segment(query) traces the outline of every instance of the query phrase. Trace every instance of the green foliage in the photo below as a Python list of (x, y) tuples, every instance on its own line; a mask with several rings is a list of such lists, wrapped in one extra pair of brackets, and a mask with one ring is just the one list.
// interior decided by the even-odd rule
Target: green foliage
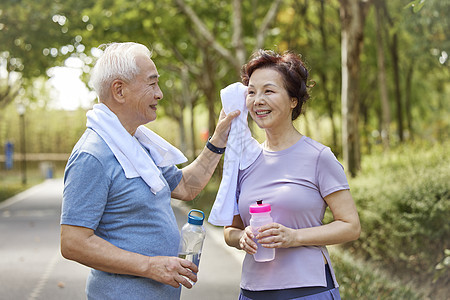
[[(239, 79), (237, 72), (211, 45), (211, 41), (205, 40), (174, 0), (149, 1), (95, 0), (40, 0), (11, 0), (4, 2), (0, 10), (0, 68), (6, 67), (8, 72), (20, 72), (23, 79), (44, 75), (49, 67), (60, 64), (69, 56), (79, 57), (85, 64), (83, 68), (85, 81), (93, 62), (91, 48), (113, 41), (134, 41), (142, 43), (154, 50), (154, 57), (161, 75), (161, 85), (168, 101), (163, 101), (162, 106), (174, 106), (183, 110), (206, 102), (212, 113), (210, 117), (214, 118), (220, 109), (218, 93), (220, 88)], [(417, 13), (395, 1), (386, 1), (390, 21), (386, 20), (384, 29), (386, 45), (392, 42), (392, 34), (398, 34), (402, 98), (406, 102), (402, 113), (408, 116), (408, 137), (424, 136), (444, 140), (450, 127), (447, 116), (449, 109), (446, 99), (448, 94), (448, 49), (450, 40), (448, 36), (449, 6), (440, 0), (408, 1), (421, 9)], [(332, 148), (340, 148), (339, 129), (341, 72), (339, 18), (340, 1), (298, 1), (288, 0), (283, 2), (274, 21), (268, 28), (263, 47), (280, 51), (292, 50), (303, 55), (311, 72), (311, 80), (316, 81), (310, 108), (318, 117), (329, 118), (332, 125)], [(367, 17), (364, 42), (365, 46), (361, 57), (363, 73), (361, 79), (361, 117), (365, 120), (362, 140), (370, 144), (377, 141), (369, 135), (379, 129), (380, 110), (378, 90), (376, 82), (377, 67), (374, 43), (374, 16), (373, 11)], [(213, 36), (215, 41), (232, 54), (235, 46), (233, 38), (233, 8), (231, 3), (226, 1), (213, 1), (185, 0), (186, 4), (194, 11)], [(265, 0), (242, 1), (242, 20), (243, 40), (247, 57), (254, 50), (258, 29), (273, 1)], [(386, 61), (390, 98), (394, 99), (391, 54), (386, 50)], [(32, 84), (32, 80), (22, 80), (19, 84), (26, 88)], [(183, 115), (174, 111), (169, 116), (179, 120)], [(1, 73), (0, 86), (3, 92), (6, 81)], [(182, 70), (188, 70), (188, 80), (181, 78)], [(14, 94), (9, 97), (0, 97), (0, 101), (9, 102)], [(398, 116), (392, 104), (392, 115)], [(411, 82), (406, 78), (406, 74), (411, 74)]]
[(70, 35), (65, 34), (65, 19), (57, 17), (60, 6), (59, 1), (49, 0), (42, 0), (38, 1), (30, 0), (21, 0), (17, 1), (2, 1), (2, 5), (0, 9), (0, 52), (8, 52), (7, 60), (9, 61), (7, 72), (14, 71), (22, 73), (25, 78), (37, 77), (45, 74), (46, 69), (61, 61), (57, 59), (58, 53), (53, 52), (51, 55), (44, 55), (44, 49), (49, 49), (55, 47), (55, 51), (61, 45), (66, 45), (71, 43), (72, 39)]
[(20, 179), (18, 181), (13, 184), (8, 184), (0, 183), (0, 203), (5, 200), (23, 191), (29, 187), (21, 184)]
[(447, 274), (448, 274), (450, 267), (450, 249), (445, 249), (444, 254), (444, 258), (435, 266), (436, 271), (435, 275), (433, 279), (433, 282), (435, 282)]
[[(0, 203), (5, 200), (31, 187), (40, 183), (44, 180), (45, 176), (41, 173), (37, 164), (36, 163), (32, 164), (28, 163), (26, 178), (26, 184), (22, 184), (23, 174), (21, 168), (20, 162), (15, 162), (13, 169), (9, 170), (4, 170), (3, 165), (0, 168)], [(59, 173), (58, 176), (62, 176)]]
[[(62, 111), (50, 110), (45, 107), (41, 107), (35, 104), (31, 104), (28, 108), (24, 116), (25, 120), (25, 125), (26, 149), (27, 153), (70, 153), (77, 140), (80, 138), (86, 127), (86, 122), (85, 111), (81, 109), (74, 111)], [(14, 105), (10, 105), (5, 110), (0, 112), (0, 145), (3, 146), (8, 141), (15, 143), (15, 150), (19, 152), (20, 140), (20, 126), (19, 117), (15, 109)], [(0, 152), (2, 154), (3, 148)]]
[(5, 200), (21, 192), (27, 188), (29, 187), (27, 186), (22, 185), (19, 178), (16, 182), (12, 183), (5, 184), (3, 181), (0, 183), (0, 203)]
[(397, 279), (392, 278), (388, 273), (384, 272), (370, 264), (357, 259), (346, 251), (336, 247), (330, 247), (330, 253), (333, 266), (336, 273), (337, 279), (340, 286), (339, 288), (342, 299), (351, 300), (376, 300), (380, 299), (387, 300), (395, 300), (400, 299), (417, 300), (424, 298), (420, 295), (408, 286), (406, 286)]
[(407, 272), (415, 276), (427, 279), (432, 279), (436, 272), (435, 266), (442, 261), (445, 249), (450, 248), (450, 222), (450, 168), (450, 155), (447, 150), (449, 142), (442, 144), (435, 144), (431, 146), (406, 145), (387, 154), (373, 155), (364, 159), (364, 172), (351, 181), (352, 193), (358, 207), (362, 228), (362, 233), (360, 239), (351, 244), (351, 248), (359, 255), (376, 262), (398, 273)]
[(415, 13), (419, 12), (425, 4), (426, 0), (414, 0), (407, 4), (405, 7), (406, 8), (412, 7), (414, 12)]

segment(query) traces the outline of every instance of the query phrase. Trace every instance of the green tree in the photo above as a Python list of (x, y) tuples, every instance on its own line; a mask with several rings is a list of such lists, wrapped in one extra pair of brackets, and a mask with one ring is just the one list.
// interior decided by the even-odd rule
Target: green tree
[(363, 44), (365, 19), (370, 1), (350, 0), (341, 0), (340, 14), (341, 18), (341, 23), (342, 71), (342, 131), (344, 163), (346, 164), (348, 170), (352, 176), (356, 176), (361, 167), (361, 158), (359, 128), (360, 102), (360, 91), (359, 87), (361, 70), (360, 65), (360, 56)]
[[(219, 89), (239, 79), (239, 68), (256, 48), (268, 48), (280, 51), (292, 50), (304, 56), (316, 86), (312, 91), (312, 104), (307, 110), (306, 132), (331, 125), (329, 133), (322, 129), (336, 152), (340, 154), (339, 148), (350, 146), (353, 169), (358, 170), (358, 157), (369, 151), (380, 139), (371, 133), (382, 132), (382, 117), (381, 94), (377, 86), (378, 65), (376, 35), (380, 33), (382, 40), (378, 44), (384, 60), (387, 96), (393, 120), (384, 126), (391, 129), (393, 144), (409, 138), (422, 136), (443, 140), (448, 136), (447, 105), (449, 65), (449, 6), (439, 0), (427, 0), (424, 5), (416, 1), (414, 8), (395, 1), (376, 0), (380, 21), (376, 31), (376, 9), (368, 10), (370, 1), (321, 1), (267, 0), (235, 1), (163, 0), (157, 2), (115, 0), (55, 1), (8, 0), (3, 2), (0, 12), (0, 108), (19, 95), (32, 101), (43, 96), (30, 88), (36, 77), (46, 77), (48, 68), (61, 64), (69, 57), (78, 57), (84, 64), (84, 78), (86, 82), (100, 44), (114, 41), (137, 41), (150, 47), (161, 75), (161, 83), (165, 96), (161, 103), (164, 112), (180, 125), (180, 145), (194, 156), (199, 107), (208, 108), (208, 128), (213, 129), (219, 108)], [(340, 22), (340, 10), (348, 17), (350, 4), (361, 12), (353, 16), (363, 16), (358, 26), (346, 28), (346, 22)], [(341, 48), (344, 40), (350, 43), (342, 49), (353, 50), (342, 69)], [(351, 144), (348, 140), (348, 126), (352, 129)], [(349, 29), (360, 32), (351, 37)], [(340, 99), (347, 99), (351, 104), (341, 103)], [(342, 85), (344, 98), (340, 95), (341, 83), (347, 83)], [(339, 140), (340, 126), (344, 135)]]
[(450, 108), (446, 100), (448, 91), (448, 79), (450, 75), (450, 61), (448, 57), (450, 50), (450, 7), (446, 2), (435, 0), (428, 0), (419, 9), (407, 8), (405, 18), (401, 25), (400, 31), (410, 45), (405, 50), (407, 76), (406, 80), (406, 118), (409, 131), (411, 135), (423, 134), (425, 129), (429, 138), (430, 126), (434, 127), (432, 137), (442, 141), (448, 138), (449, 123), (448, 118)]
[[(47, 76), (45, 71), (50, 67), (59, 63), (71, 52), (76, 50), (73, 44), (73, 40), (67, 33), (66, 18), (58, 13), (61, 5), (58, 1), (46, 0), (34, 1), (30, 0), (3, 1), (0, 10), (0, 66), (5, 75), (0, 77), (0, 108), (4, 107), (18, 96), (21, 88), (26, 88), (31, 85), (34, 78)], [(64, 52), (59, 49), (65, 45), (73, 45)]]
[[(249, 4), (237, 0), (230, 4), (221, 1), (218, 6), (202, 1), (159, 1), (157, 5), (149, 2), (134, 2), (119, 0), (104, 0), (95, 2), (74, 14), (68, 4), (62, 13), (69, 21), (69, 29), (72, 35), (80, 36), (87, 51), (101, 43), (112, 41), (136, 41), (147, 45), (154, 51), (154, 58), (159, 68), (163, 85), (167, 84), (171, 90), (166, 95), (170, 94), (173, 100), (163, 101), (163, 105), (168, 106), (177, 103), (177, 109), (167, 108), (168, 113), (182, 124), (184, 107), (191, 107), (191, 117), (196, 103), (204, 103), (209, 113), (209, 127), (210, 133), (214, 128), (217, 117), (218, 89), (238, 79), (240, 67), (245, 61), (249, 52), (264, 46), (264, 40), (270, 32), (269, 28), (276, 15), (282, 1), (261, 1)], [(249, 11), (256, 8), (255, 19), (244, 18), (243, 10)], [(189, 92), (187, 98), (175, 95), (187, 95), (183, 89), (202, 92)], [(183, 70), (188, 70), (187, 76)], [(203, 100), (198, 101), (196, 97)]]
[[(306, 63), (310, 73), (311, 84), (316, 83), (311, 92), (311, 104), (305, 109), (305, 120), (310, 113), (317, 121), (314, 128), (324, 127), (323, 123), (330, 123), (329, 130), (323, 130), (327, 144), (331, 146), (336, 153), (340, 153), (339, 131), (340, 89), (341, 64), (340, 57), (340, 28), (335, 24), (339, 24), (339, 1), (304, 2), (294, 1), (287, 1), (285, 6), (281, 10), (277, 18), (276, 27), (279, 32), (270, 42), (278, 46), (279, 51), (291, 50), (302, 55), (303, 59)], [(301, 129), (307, 134), (309, 127)]]

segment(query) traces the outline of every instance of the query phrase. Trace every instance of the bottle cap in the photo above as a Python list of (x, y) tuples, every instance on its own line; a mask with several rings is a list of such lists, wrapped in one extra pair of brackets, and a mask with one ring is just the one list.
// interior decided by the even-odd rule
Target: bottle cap
[(249, 210), (250, 213), (264, 213), (271, 212), (271, 205), (269, 204), (264, 204), (263, 205), (262, 200), (260, 200), (256, 202), (258, 203), (256, 204), (250, 205)]
[[(201, 210), (193, 209), (189, 211), (188, 216), (188, 222), (189, 224), (198, 225), (203, 225), (203, 221), (205, 217), (205, 215)], [(194, 212), (197, 212), (201, 214), (202, 215), (201, 217), (199, 216), (192, 215), (190, 214)]]

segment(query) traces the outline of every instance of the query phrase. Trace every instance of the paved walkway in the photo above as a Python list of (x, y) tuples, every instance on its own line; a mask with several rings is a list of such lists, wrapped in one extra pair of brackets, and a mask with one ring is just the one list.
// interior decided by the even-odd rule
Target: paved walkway
[[(85, 299), (85, 282), (89, 269), (77, 263), (66, 260), (61, 256), (59, 249), (59, 219), (63, 185), (61, 179), (52, 179), (0, 203), (0, 300), (7, 300), (25, 299), (32, 300), (36, 299), (55, 300)], [(198, 277), (199, 281), (191, 290), (183, 288), (181, 300), (207, 299), (212, 300), (238, 299), (241, 262), (243, 258), (243, 253), (227, 246), (223, 240), (222, 229), (206, 223), (207, 235), (203, 250)], [(188, 209), (180, 201), (172, 200), (173, 207), (180, 228), (186, 221)]]
[[(229, 300), (238, 299), (241, 268), (241, 264), (244, 257), (244, 253), (226, 245), (223, 236), (223, 232), (222, 228), (215, 227), (206, 222), (205, 223), (207, 234), (204, 245), (198, 273), (198, 281), (192, 289), (183, 288), (181, 300), (197, 300), (201, 299), (216, 300)], [(180, 228), (187, 220), (188, 209), (183, 206), (178, 200), (172, 200), (173, 208)]]

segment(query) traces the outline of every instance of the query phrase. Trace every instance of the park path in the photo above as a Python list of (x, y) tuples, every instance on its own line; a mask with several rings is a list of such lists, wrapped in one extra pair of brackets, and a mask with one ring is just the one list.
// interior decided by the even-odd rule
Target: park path
[[(63, 184), (62, 179), (50, 179), (1, 203), (0, 204), (0, 300), (32, 300), (36, 299), (57, 300), (85, 299), (85, 282), (90, 269), (77, 263), (64, 259), (61, 255), (59, 249), (60, 228), (59, 223)], [(228, 247), (223, 240), (222, 229), (206, 223), (207, 236), (205, 242), (198, 277), (198, 283), (190, 290), (183, 288), (181, 299), (186, 300), (202, 299), (219, 300), (237, 299), (239, 292), (240, 268), (243, 255), (240, 251)], [(185, 223), (188, 209), (180, 201), (172, 200), (174, 212), (180, 227)]]

